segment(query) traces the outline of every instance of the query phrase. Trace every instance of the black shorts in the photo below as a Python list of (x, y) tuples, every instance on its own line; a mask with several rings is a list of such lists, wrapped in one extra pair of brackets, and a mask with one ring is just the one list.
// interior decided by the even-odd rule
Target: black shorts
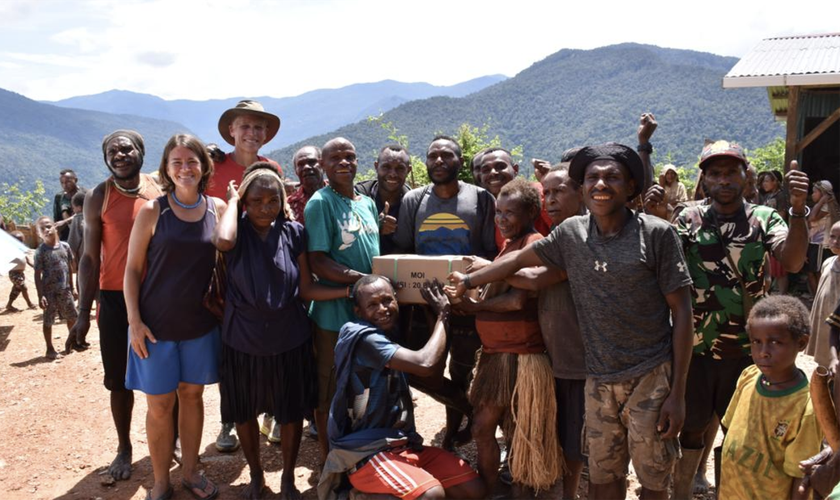
[(99, 327), (101, 356), (104, 368), (104, 386), (111, 391), (125, 390), (125, 379), (127, 366), (128, 346), (128, 328), (127, 311), (123, 291), (117, 291), (101, 290), (97, 322)]
[[(812, 273), (818, 273), (821, 271), (822, 263), (830, 257), (834, 255), (829, 248), (822, 247), (822, 245), (809, 243), (807, 251), (807, 259), (803, 270)], [(822, 258), (820, 258), (820, 251), (822, 248)]]
[(722, 421), (725, 414), (741, 373), (746, 368), (754, 363), (749, 355), (738, 358), (722, 359), (715, 359), (710, 355), (699, 355), (693, 354), (691, 359), (686, 386), (685, 407), (686, 417), (683, 430), (687, 432), (700, 432), (704, 431), (715, 413)]
[(578, 380), (555, 378), (555, 393), (557, 404), (557, 424), (558, 434), (565, 458), (573, 461), (584, 462), (586, 458), (582, 451), (582, 432), (584, 424), (585, 406), (585, 379)]

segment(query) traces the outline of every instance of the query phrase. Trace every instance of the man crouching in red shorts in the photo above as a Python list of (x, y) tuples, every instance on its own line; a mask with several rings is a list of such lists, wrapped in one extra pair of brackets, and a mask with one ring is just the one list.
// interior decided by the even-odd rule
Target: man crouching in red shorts
[[(355, 313), (359, 321), (346, 323), (341, 329), (335, 351), (336, 391), (331, 407), (328, 428), (330, 450), (318, 487), (319, 498), (323, 500), (336, 498), (350, 486), (362, 494), (389, 495), (407, 500), (453, 498), (477, 499), (485, 496), (487, 488), (476, 472), (464, 461), (440, 448), (423, 446), (421, 437), (416, 433), (411, 396), (406, 374), (428, 377), (443, 371), (446, 346), (446, 327), (451, 306), (439, 282), (427, 283), (422, 292), (437, 317), (433, 333), (424, 347), (415, 352), (400, 346), (390, 338), (398, 326), (398, 305), (393, 288), (387, 278), (368, 274), (354, 285)], [(343, 479), (346, 472), (349, 484)]]

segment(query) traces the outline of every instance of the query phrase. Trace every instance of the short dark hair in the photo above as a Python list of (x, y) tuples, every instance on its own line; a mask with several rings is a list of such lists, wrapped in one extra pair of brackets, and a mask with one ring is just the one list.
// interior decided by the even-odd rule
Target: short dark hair
[(480, 158), (486, 154), (489, 150), (491, 148), (484, 148), (475, 153), (470, 160), (470, 164), (471, 168), (474, 168), (476, 160)]
[(198, 158), (201, 164), (202, 173), (198, 188), (199, 193), (203, 194), (214, 173), (214, 163), (206, 147), (202, 141), (196, 137), (188, 134), (174, 134), (167, 142), (164, 148), (158, 173), (161, 187), (166, 194), (174, 191), (175, 187), (174, 183), (167, 173), (167, 167), (169, 154), (177, 147), (184, 147), (191, 150)]
[(313, 145), (305, 145), (298, 149), (294, 154), (292, 160), (292, 168), (296, 167), (296, 161), (299, 153), (304, 150), (311, 148), (315, 150), (316, 154), (319, 159), (322, 157), (322, 151), (320, 147)]
[(499, 198), (506, 197), (512, 197), (518, 195), (520, 202), (526, 210), (532, 210), (536, 217), (539, 213), (541, 208), (540, 195), (538, 190), (522, 177), (516, 177), (502, 187), (499, 193)]
[(378, 157), (381, 157), (386, 151), (390, 150), (396, 152), (404, 152), (410, 157), (409, 152), (407, 148), (399, 144), (395, 143), (391, 143), (384, 146), (380, 149)]
[(71, 205), (74, 206), (83, 207), (84, 205), (84, 201), (86, 193), (80, 191), (76, 193), (72, 197), (71, 201)]
[(566, 174), (567, 179), (566, 183), (574, 189), (577, 190), (581, 188), (581, 185), (574, 179), (569, 175), (569, 162), (561, 162), (551, 166), (548, 173), (557, 173)]
[(508, 150), (502, 147), (489, 147), (483, 150), (483, 154), (486, 155), (491, 153), (500, 151), (503, 152), (509, 156), (509, 158), (513, 159), (512, 153)]
[(438, 141), (443, 140), (453, 143), (455, 147), (455, 152), (458, 157), (463, 156), (462, 150), (460, 144), (455, 139), (450, 136), (446, 135), (436, 135), (432, 140), (429, 145), (431, 146), (431, 144)]
[(362, 287), (370, 285), (381, 280), (386, 282), (391, 288), (395, 292), (393, 284), (390, 279), (384, 276), (375, 274), (368, 274), (357, 280), (352, 289), (353, 300), (355, 305), (361, 307), (359, 296), (360, 296), (359, 292)]
[(757, 302), (750, 313), (746, 328), (749, 332), (752, 322), (758, 319), (783, 318), (785, 320), (787, 329), (790, 333), (793, 339), (797, 340), (806, 335), (810, 335), (810, 315), (805, 305), (797, 298), (787, 295), (772, 295)]
[(67, 174), (71, 174), (75, 177), (77, 177), (77, 175), (73, 169), (62, 169), (60, 172), (60, 176), (63, 176)]

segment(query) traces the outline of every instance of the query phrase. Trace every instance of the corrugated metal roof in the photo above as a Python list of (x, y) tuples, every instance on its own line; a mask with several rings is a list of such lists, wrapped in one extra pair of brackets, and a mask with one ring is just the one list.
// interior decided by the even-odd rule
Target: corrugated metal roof
[(840, 33), (770, 38), (763, 40), (738, 62), (723, 79), (723, 87), (758, 87), (800, 85), (823, 85), (840, 84)]

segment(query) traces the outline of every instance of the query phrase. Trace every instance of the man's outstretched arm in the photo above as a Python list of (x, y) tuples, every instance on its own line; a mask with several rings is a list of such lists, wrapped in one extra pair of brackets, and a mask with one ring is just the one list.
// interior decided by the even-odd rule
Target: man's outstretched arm
[(420, 349), (416, 351), (401, 347), (397, 350), (387, 365), (391, 369), (397, 370), (422, 377), (429, 377), (435, 375), (438, 371), (442, 371), (444, 365), (443, 361), (446, 350), (446, 332), (450, 310), (450, 303), (439, 282), (436, 280), (432, 283), (426, 282), (421, 290), (421, 293), (434, 312), (437, 318), (432, 334), (426, 344)]
[(453, 298), (461, 297), (470, 288), (497, 281), (501, 281), (513, 275), (522, 268), (545, 265), (533, 248), (533, 243), (523, 249), (511, 252), (496, 260), (489, 265), (473, 273), (465, 274), (458, 272), (454, 272), (449, 275), (448, 279), (451, 284), (447, 291)]

